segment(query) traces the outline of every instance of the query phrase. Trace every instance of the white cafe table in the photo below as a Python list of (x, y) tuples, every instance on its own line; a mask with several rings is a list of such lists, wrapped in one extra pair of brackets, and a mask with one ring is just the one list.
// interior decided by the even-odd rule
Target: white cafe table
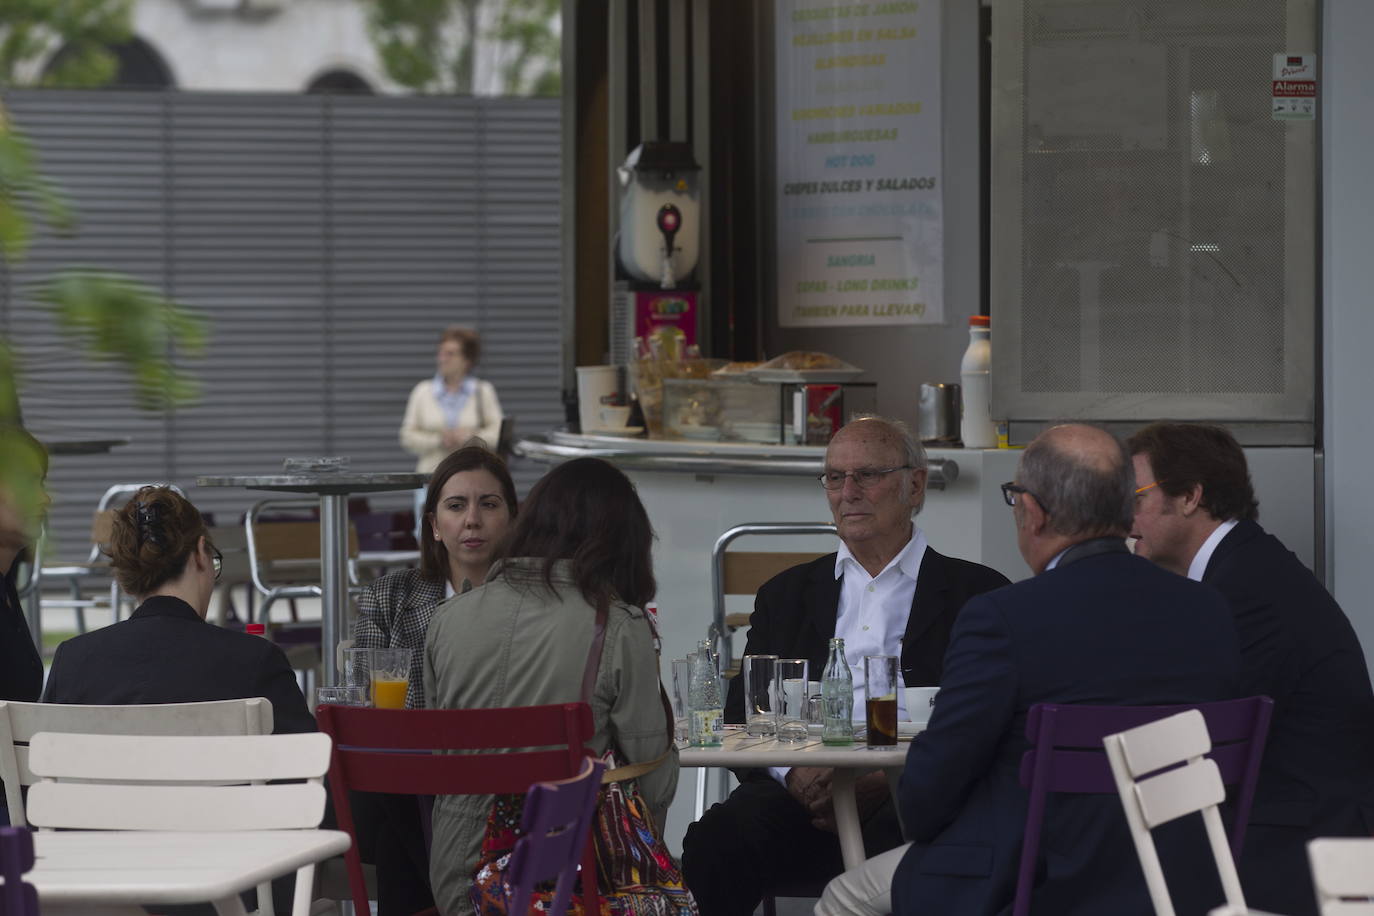
[(358, 472), (346, 470), (320, 470), (258, 475), (201, 476), (196, 479), (197, 486), (225, 486), (274, 491), (318, 494), (320, 503), (322, 622), (322, 656), (325, 683), (337, 683), (337, 661), (333, 648), (346, 634), (342, 631), (347, 618), (348, 589), (347, 572), (348, 528), (347, 498), (350, 494), (414, 489), (427, 485), (429, 474), (413, 472)]
[(351, 843), (347, 834), (341, 831), (312, 829), (204, 832), (122, 831), (41, 831), (34, 834), (35, 866), (23, 878), (36, 889), (43, 914), (134, 912), (137, 904), (164, 905), (213, 902), (220, 916), (242, 916), (245, 912), (238, 895), (262, 882), (291, 873), (302, 866), (343, 853)]
[(766, 767), (799, 766), (835, 768), (832, 787), (837, 833), (846, 870), (864, 863), (865, 856), (855, 790), (856, 779), (864, 772), (880, 769), (886, 772), (895, 803), (897, 782), (905, 762), (910, 741), (899, 741), (895, 747), (869, 749), (861, 740), (850, 746), (826, 746), (816, 734), (801, 742), (781, 742), (771, 738), (755, 738), (745, 735), (741, 726), (727, 727), (727, 735), (720, 747), (694, 747), (679, 743), (679, 765), (689, 767)]

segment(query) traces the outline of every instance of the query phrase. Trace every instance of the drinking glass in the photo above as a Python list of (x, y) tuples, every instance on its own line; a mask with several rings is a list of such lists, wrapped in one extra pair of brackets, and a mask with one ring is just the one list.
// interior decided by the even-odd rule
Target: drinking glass
[(778, 706), (776, 672), (778, 655), (748, 655), (743, 658), (741, 675), (744, 679), (745, 715), (746, 734), (752, 737), (771, 737), (776, 735)]
[(371, 684), (369, 655), (371, 650), (367, 648), (350, 648), (343, 651), (343, 668), (341, 674), (342, 686), (359, 688), (363, 695), (363, 705), (369, 705), (371, 701)]
[(685, 740), (687, 736), (687, 719), (689, 715), (691, 659), (687, 658), (672, 659), (672, 676), (674, 703), (675, 729), (679, 740)]
[(808, 736), (807, 722), (808, 680), (808, 661), (804, 659), (779, 659), (776, 664), (776, 681), (780, 685), (778, 693), (778, 740), (788, 742), (804, 741)]
[(897, 717), (898, 659), (894, 656), (881, 655), (864, 657), (867, 730), (866, 744), (870, 747), (896, 746), (897, 741)]
[(409, 677), (412, 650), (405, 648), (374, 648), (369, 650), (369, 666), (373, 706), (379, 708), (404, 709)]
[(319, 686), (315, 688), (316, 706), (324, 704), (347, 706), (367, 706), (368, 704), (366, 692), (360, 687), (348, 685), (333, 685), (331, 686)]

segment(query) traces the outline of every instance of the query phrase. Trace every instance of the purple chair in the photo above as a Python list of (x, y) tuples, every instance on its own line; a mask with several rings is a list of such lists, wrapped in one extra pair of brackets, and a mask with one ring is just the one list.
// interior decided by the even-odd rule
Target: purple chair
[(1042, 824), (1049, 792), (1116, 795), (1117, 789), (1103, 746), (1103, 737), (1195, 708), (1203, 714), (1214, 748), (1207, 756), (1216, 762), (1224, 784), (1238, 786), (1233, 796), (1234, 818), (1230, 833), (1231, 854), (1238, 859), (1244, 838), (1274, 703), (1265, 695), (1211, 703), (1133, 707), (1038, 704), (1030, 708), (1025, 733), (1032, 746), (1021, 758), (1020, 781), (1030, 792), (1012, 916), (1028, 916)]
[(537, 782), (527, 792), (521, 825), (521, 835), (512, 852), (507, 871), (507, 914), (529, 913), (529, 901), (536, 883), (558, 878), (555, 893), (547, 913), (566, 914), (588, 834), (591, 828), (605, 764), (588, 757), (579, 776), (555, 782)]
[(23, 875), (33, 867), (35, 860), (32, 834), (27, 828), (3, 827), (0, 831), (0, 876), (3, 876), (4, 884), (0, 891), (0, 913), (4, 916), (39, 916), (40, 912), (35, 888), (23, 881)]

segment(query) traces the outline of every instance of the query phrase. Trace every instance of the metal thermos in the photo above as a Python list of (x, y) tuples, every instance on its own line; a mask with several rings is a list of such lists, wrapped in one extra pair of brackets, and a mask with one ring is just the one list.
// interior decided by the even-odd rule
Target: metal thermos
[(960, 440), (961, 406), (961, 394), (960, 385), (947, 383), (925, 383), (920, 386), (918, 413), (918, 434), (921, 441), (927, 444), (954, 444)]

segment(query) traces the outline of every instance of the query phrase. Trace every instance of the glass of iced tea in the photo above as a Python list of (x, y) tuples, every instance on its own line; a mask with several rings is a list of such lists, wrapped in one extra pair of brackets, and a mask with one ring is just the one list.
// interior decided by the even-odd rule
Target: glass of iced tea
[(897, 721), (898, 659), (894, 656), (864, 656), (867, 723), (867, 747), (895, 746), (897, 742)]
[(405, 707), (409, 679), (412, 650), (405, 648), (374, 648), (369, 651), (370, 680), (373, 706), (379, 708), (401, 709)]

